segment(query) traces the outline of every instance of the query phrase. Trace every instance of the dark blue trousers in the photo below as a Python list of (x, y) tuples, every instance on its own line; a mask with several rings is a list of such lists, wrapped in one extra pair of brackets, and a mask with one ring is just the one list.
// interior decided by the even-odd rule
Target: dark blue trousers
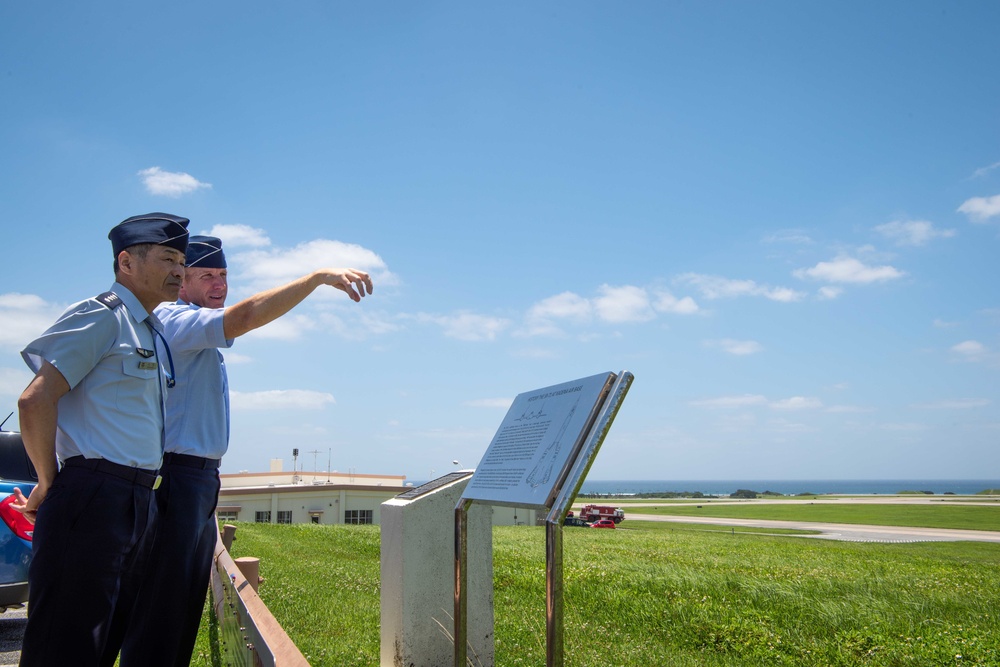
[(118, 648), (110, 638), (124, 635), (122, 609), (132, 607), (131, 591), (145, 569), (156, 521), (156, 508), (150, 488), (102, 472), (67, 466), (59, 472), (39, 509), (33, 537), (33, 556), (29, 571), (28, 619), (23, 640), (20, 665), (24, 667), (51, 667), (69, 665), (84, 667), (113, 665)]
[(163, 481), (156, 493), (158, 512), (158, 528), (146, 575), (139, 590), (134, 616), (123, 645), (121, 655), (121, 667), (189, 666), (206, 598), (218, 531), (215, 514), (220, 484), (217, 468), (205, 470), (165, 463), (161, 470)]

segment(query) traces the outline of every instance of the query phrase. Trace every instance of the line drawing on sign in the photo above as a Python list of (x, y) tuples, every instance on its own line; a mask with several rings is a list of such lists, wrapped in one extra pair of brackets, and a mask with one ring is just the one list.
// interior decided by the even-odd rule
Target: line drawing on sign
[(570, 422), (579, 402), (579, 397), (567, 415), (560, 429), (552, 443), (547, 446), (541, 458), (524, 480), (534, 489), (550, 480), (554, 462), (562, 447), (562, 441)]

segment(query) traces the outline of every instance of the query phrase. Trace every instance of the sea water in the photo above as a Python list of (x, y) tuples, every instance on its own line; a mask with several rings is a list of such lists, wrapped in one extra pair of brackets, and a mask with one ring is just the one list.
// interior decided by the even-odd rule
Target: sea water
[(583, 481), (580, 494), (611, 494), (632, 495), (640, 493), (673, 492), (700, 492), (705, 495), (729, 495), (741, 489), (755, 491), (761, 493), (769, 491), (786, 495), (813, 493), (817, 494), (890, 495), (905, 491), (926, 492), (937, 494), (953, 493), (959, 495), (973, 495), (988, 489), (1000, 489), (1000, 479), (959, 480), (923, 479), (822, 480), (591, 480)]

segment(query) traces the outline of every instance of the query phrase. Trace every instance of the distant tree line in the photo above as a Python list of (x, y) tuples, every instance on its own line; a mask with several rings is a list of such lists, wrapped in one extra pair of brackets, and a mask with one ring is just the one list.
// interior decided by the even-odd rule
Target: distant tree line
[(599, 493), (581, 493), (577, 496), (581, 498), (604, 499), (614, 499), (621, 498), (626, 495), (630, 498), (638, 498), (642, 499), (655, 498), (694, 498), (698, 499), (709, 498), (720, 498), (716, 495), (707, 495), (699, 491), (692, 492), (688, 491), (660, 491), (656, 492), (642, 492), (631, 494)]

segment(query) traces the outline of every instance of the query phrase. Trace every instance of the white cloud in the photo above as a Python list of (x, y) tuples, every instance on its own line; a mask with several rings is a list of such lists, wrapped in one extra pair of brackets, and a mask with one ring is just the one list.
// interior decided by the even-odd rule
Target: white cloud
[(933, 321), (933, 326), (940, 328), (949, 328), (957, 326), (958, 324), (954, 322), (950, 322), (943, 320), (939, 318), (935, 318)]
[(18, 351), (52, 325), (65, 309), (66, 305), (47, 302), (40, 297), (32, 294), (7, 293), (0, 295), (0, 320), (3, 324), (0, 328), (0, 347), (13, 349)]
[(328, 393), (305, 390), (270, 390), (272, 391), (247, 392), (231, 391), (229, 396), (233, 410), (285, 410), (292, 409), (315, 410), (321, 409), (336, 402), (334, 397)]
[(854, 258), (842, 256), (828, 262), (820, 262), (815, 267), (808, 269), (799, 269), (793, 272), (794, 276), (801, 279), (809, 278), (836, 283), (864, 284), (897, 279), (903, 277), (905, 273), (891, 266), (869, 266)]
[(699, 311), (699, 307), (695, 300), (690, 297), (684, 297), (679, 299), (667, 291), (657, 291), (655, 300), (652, 305), (655, 310), (659, 312), (678, 314), (685, 315), (695, 313)]
[(593, 310), (589, 300), (574, 293), (568, 291), (547, 298), (535, 304), (529, 309), (528, 316), (529, 320), (562, 319), (568, 319), (578, 321), (587, 321), (591, 316)]
[(247, 338), (287, 341), (295, 341), (300, 339), (305, 332), (315, 330), (317, 326), (315, 319), (302, 313), (297, 313), (293, 311), (265, 325), (246, 334)]
[(843, 288), (831, 286), (825, 286), (818, 289), (818, 298), (825, 300), (832, 300), (837, 298), (844, 293)]
[(953, 346), (951, 350), (964, 356), (973, 357), (981, 355), (987, 352), (987, 348), (982, 344), (977, 341), (971, 340), (959, 343)]
[(846, 405), (836, 405), (825, 408), (825, 411), (829, 413), (862, 413), (873, 412), (875, 409), (865, 407)]
[[(8, 398), (11, 400), (2, 402), (3, 407), (8, 407), (8, 411), (0, 415), (0, 421), (7, 417), (7, 412), (14, 408), (15, 404), (15, 400), (24, 390), (32, 380), (33, 375), (26, 365), (23, 369), (17, 368), (0, 368), (0, 397)], [(10, 429), (9, 423), (6, 428)]]
[(401, 326), (397, 321), (382, 313), (368, 311), (367, 308), (350, 307), (344, 311), (347, 316), (341, 316), (331, 312), (323, 311), (316, 313), (314, 322), (308, 323), (309, 328), (319, 329), (326, 335), (335, 335), (344, 339), (357, 341), (366, 339), (373, 335), (384, 335), (400, 330)]
[(469, 407), (481, 408), (500, 409), (508, 409), (511, 405), (514, 399), (506, 398), (495, 398), (493, 399), (478, 399), (466, 401), (462, 404)]
[(147, 191), (152, 194), (176, 198), (202, 188), (212, 188), (211, 184), (201, 182), (189, 174), (181, 172), (166, 172), (157, 166), (142, 170), (138, 173), (142, 178)]
[(814, 240), (806, 234), (798, 230), (782, 230), (766, 237), (762, 240), (766, 243), (786, 243), (800, 245), (809, 245), (814, 244)]
[(721, 408), (742, 408), (756, 406), (765, 406), (778, 410), (788, 410), (816, 409), (824, 407), (819, 399), (810, 397), (794, 397), (770, 401), (763, 395), (745, 394), (736, 396), (727, 396), (688, 402), (694, 407)]
[(790, 397), (790, 398), (773, 401), (770, 405), (773, 409), (786, 410), (817, 409), (823, 407), (822, 403), (819, 399), (811, 397)]
[(435, 324), (441, 327), (445, 336), (456, 339), (475, 342), (496, 340), (497, 336), (510, 326), (510, 321), (507, 319), (464, 312), (453, 315), (440, 316), (423, 314), (417, 316), (418, 320)]
[(770, 432), (779, 433), (800, 433), (815, 432), (817, 429), (806, 424), (793, 422), (783, 419), (771, 419), (766, 422), (764, 429)]
[[(255, 291), (286, 283), (314, 270), (329, 267), (349, 267), (369, 272), (375, 285), (395, 283), (396, 279), (389, 271), (385, 263), (378, 254), (359, 245), (324, 239), (318, 239), (300, 244), (290, 249), (251, 250), (230, 256), (230, 265), (236, 264), (240, 269), (240, 279), (249, 282), (248, 287)], [(330, 290), (317, 290), (317, 294), (327, 294)], [(344, 296), (337, 290), (337, 297)]]
[(972, 178), (978, 178), (986, 176), (990, 172), (995, 169), (1000, 168), (1000, 162), (996, 162), (989, 166), (976, 169), (973, 173)]
[(975, 197), (967, 200), (956, 210), (965, 214), (974, 222), (985, 222), (994, 217), (1000, 215), (1000, 195), (996, 195), (989, 197)]
[(952, 346), (951, 351), (964, 361), (972, 363), (981, 363), (991, 367), (1000, 368), (1000, 354), (996, 353), (980, 342), (973, 340), (968, 340)]
[(524, 348), (515, 350), (511, 352), (511, 356), (515, 358), (528, 359), (552, 359), (558, 357), (557, 353), (553, 350), (545, 348), (539, 348)]
[(269, 246), (271, 242), (267, 234), (264, 230), (240, 224), (219, 224), (212, 227), (208, 235), (217, 237), (221, 239), (226, 250), (237, 247), (252, 247), (257, 248)]
[(718, 408), (739, 408), (757, 405), (763, 405), (767, 404), (767, 399), (761, 395), (744, 394), (736, 396), (726, 396), (709, 399), (690, 401), (689, 405), (697, 407)]
[(972, 363), (981, 363), (993, 368), (1000, 368), (1000, 354), (991, 350), (977, 340), (967, 340), (951, 347), (951, 351), (956, 355), (958, 359)]
[(874, 229), (887, 238), (894, 241), (899, 245), (920, 246), (935, 238), (948, 238), (956, 236), (956, 229), (936, 229), (932, 222), (916, 220), (917, 221), (895, 221), (876, 226)]
[(782, 302), (792, 302), (801, 300), (805, 297), (805, 293), (782, 287), (772, 287), (758, 284), (752, 280), (738, 280), (717, 276), (693, 273), (686, 273), (677, 277), (675, 281), (693, 286), (707, 299), (732, 298), (744, 296), (762, 296), (771, 300)]
[(914, 405), (913, 407), (917, 409), (945, 410), (952, 409), (973, 409), (987, 406), (991, 404), (991, 399), (977, 399), (967, 398), (965, 399), (948, 399), (935, 402)]
[(719, 347), (727, 353), (739, 356), (750, 355), (763, 351), (763, 347), (760, 343), (751, 340), (743, 341), (732, 339), (723, 339), (718, 341), (709, 341), (707, 345)]
[(566, 336), (559, 322), (566, 322), (578, 325), (588, 323), (596, 319), (608, 323), (644, 322), (654, 319), (657, 313), (690, 314), (698, 312), (699, 308), (696, 302), (689, 297), (678, 299), (668, 292), (658, 289), (651, 291), (634, 285), (613, 286), (605, 284), (599, 287), (597, 296), (589, 299), (573, 292), (568, 291), (543, 299), (530, 307), (525, 316), (524, 326), (514, 334), (520, 336)]
[(363, 332), (378, 335), (399, 331), (402, 327), (389, 316), (383, 313), (378, 312), (364, 311), (358, 317), (358, 326)]
[(220, 350), (223, 354), (226, 365), (239, 365), (252, 363), (255, 360), (250, 356), (237, 353), (230, 350)]
[(887, 423), (880, 425), (881, 429), (892, 432), (900, 432), (905, 433), (925, 431), (928, 427), (925, 424), (909, 422), (911, 423)]
[(628, 286), (613, 287), (606, 284), (599, 288), (600, 295), (593, 300), (593, 307), (599, 318), (607, 322), (617, 323), (632, 322), (641, 322), (653, 319), (655, 315), (650, 304), (648, 294), (645, 289), (634, 286)]

